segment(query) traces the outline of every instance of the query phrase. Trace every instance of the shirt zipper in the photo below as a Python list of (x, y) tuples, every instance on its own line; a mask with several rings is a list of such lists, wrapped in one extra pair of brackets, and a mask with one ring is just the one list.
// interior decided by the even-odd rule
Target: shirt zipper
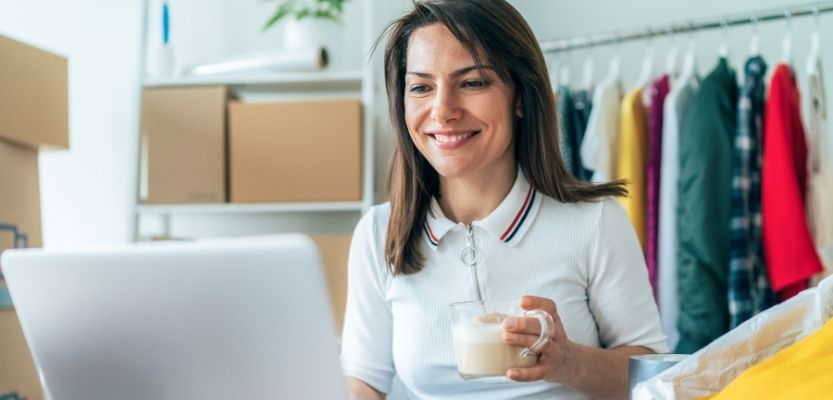
[(482, 299), (482, 295), (479, 282), (477, 270), (477, 262), (479, 258), (479, 253), (475, 245), (473, 231), (473, 227), (470, 223), (465, 226), (467, 235), (466, 238), (466, 246), (461, 251), (460, 256), (462, 262), (471, 268), (471, 272), (472, 288), (474, 289), (476, 300), (481, 301)]

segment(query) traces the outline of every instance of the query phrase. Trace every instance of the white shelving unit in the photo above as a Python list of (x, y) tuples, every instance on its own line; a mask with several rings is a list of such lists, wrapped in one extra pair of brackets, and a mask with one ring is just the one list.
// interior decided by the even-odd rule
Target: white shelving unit
[(237, 203), (215, 204), (155, 205), (142, 204), (138, 206), (137, 212), (148, 215), (155, 214), (159, 215), (178, 214), (224, 214), (247, 213), (274, 213), (297, 212), (360, 212), (365, 209), (364, 202), (311, 202), (293, 203), (288, 202), (284, 203), (259, 203), (245, 204)]
[(257, 87), (268, 86), (291, 87), (302, 85), (311, 85), (316, 88), (323, 89), (330, 87), (340, 87), (358, 89), (362, 86), (363, 71), (323, 71), (321, 72), (294, 72), (266, 74), (262, 73), (256, 74), (225, 74), (221, 76), (190, 76), (167, 78), (150, 77), (144, 80), (144, 87), (171, 87), (194, 86), (225, 85), (233, 87), (245, 87), (250, 86)]
[[(292, 219), (297, 227), (299, 219), (315, 220), (311, 223), (319, 227), (328, 225), (327, 220), (331, 215), (344, 225), (345, 214), (354, 215), (355, 221), (374, 204), (374, 123), (373, 112), (375, 108), (375, 79), (372, 66), (364, 62), (363, 68), (356, 70), (325, 70), (318, 72), (302, 72), (243, 74), (228, 74), (209, 76), (144, 77), (146, 54), (142, 53), (142, 88), (225, 85), (245, 98), (257, 100), (262, 97), (289, 99), (353, 97), (362, 99), (362, 198), (358, 201), (335, 202), (267, 203), (243, 204), (234, 203), (216, 204), (142, 204), (136, 199), (134, 210), (134, 239), (139, 240), (152, 236), (177, 237), (173, 229), (175, 220), (180, 217), (217, 219), (237, 216), (250, 217), (256, 215)], [(369, 49), (375, 39), (373, 31), (373, 0), (359, 0), (362, 17), (362, 41), (364, 49)], [(143, 51), (147, 52), (149, 0), (144, 0), (144, 14)], [(149, 233), (141, 231), (146, 224), (159, 227), (156, 232)], [(262, 233), (262, 229), (257, 229), (256, 233)], [(137, 184), (142, 184), (138, 176)]]

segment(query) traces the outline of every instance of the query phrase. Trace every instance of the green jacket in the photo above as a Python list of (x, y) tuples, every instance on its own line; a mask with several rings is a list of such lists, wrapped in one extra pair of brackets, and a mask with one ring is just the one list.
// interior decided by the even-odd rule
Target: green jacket
[(678, 238), (678, 297), (680, 304), (678, 323), (680, 339), (674, 352), (690, 353), (698, 350), (726, 332), (729, 327), (727, 279), (730, 247), (729, 221), (730, 217), (731, 161), (731, 139), (736, 126), (738, 90), (735, 74), (725, 59), (721, 59), (716, 67), (702, 82), (691, 109), (682, 123), (679, 141), (680, 160), (679, 199), (677, 216)]

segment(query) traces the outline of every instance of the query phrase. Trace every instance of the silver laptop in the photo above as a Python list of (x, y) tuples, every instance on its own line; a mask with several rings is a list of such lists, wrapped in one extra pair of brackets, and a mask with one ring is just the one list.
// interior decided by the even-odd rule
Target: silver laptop
[(336, 334), (319, 257), (314, 244), (303, 235), (282, 235), (266, 237), (195, 242), (142, 244), (113, 249), (72, 251), (15, 250), (4, 252), (0, 261), (27, 340), (48, 396), (51, 400), (248, 399), (347, 399), (347, 391), (339, 368)]

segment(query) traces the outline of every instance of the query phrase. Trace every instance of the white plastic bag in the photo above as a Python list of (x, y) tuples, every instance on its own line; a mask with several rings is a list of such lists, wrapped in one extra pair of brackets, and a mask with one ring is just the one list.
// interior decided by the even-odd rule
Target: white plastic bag
[(654, 377), (637, 385), (632, 393), (633, 399), (648, 400), (666, 400), (689, 399), (716, 394), (748, 368), (752, 366), (814, 332), (833, 316), (833, 275), (823, 280), (817, 287), (806, 290), (794, 297), (757, 315), (719, 338), (684, 360)]

